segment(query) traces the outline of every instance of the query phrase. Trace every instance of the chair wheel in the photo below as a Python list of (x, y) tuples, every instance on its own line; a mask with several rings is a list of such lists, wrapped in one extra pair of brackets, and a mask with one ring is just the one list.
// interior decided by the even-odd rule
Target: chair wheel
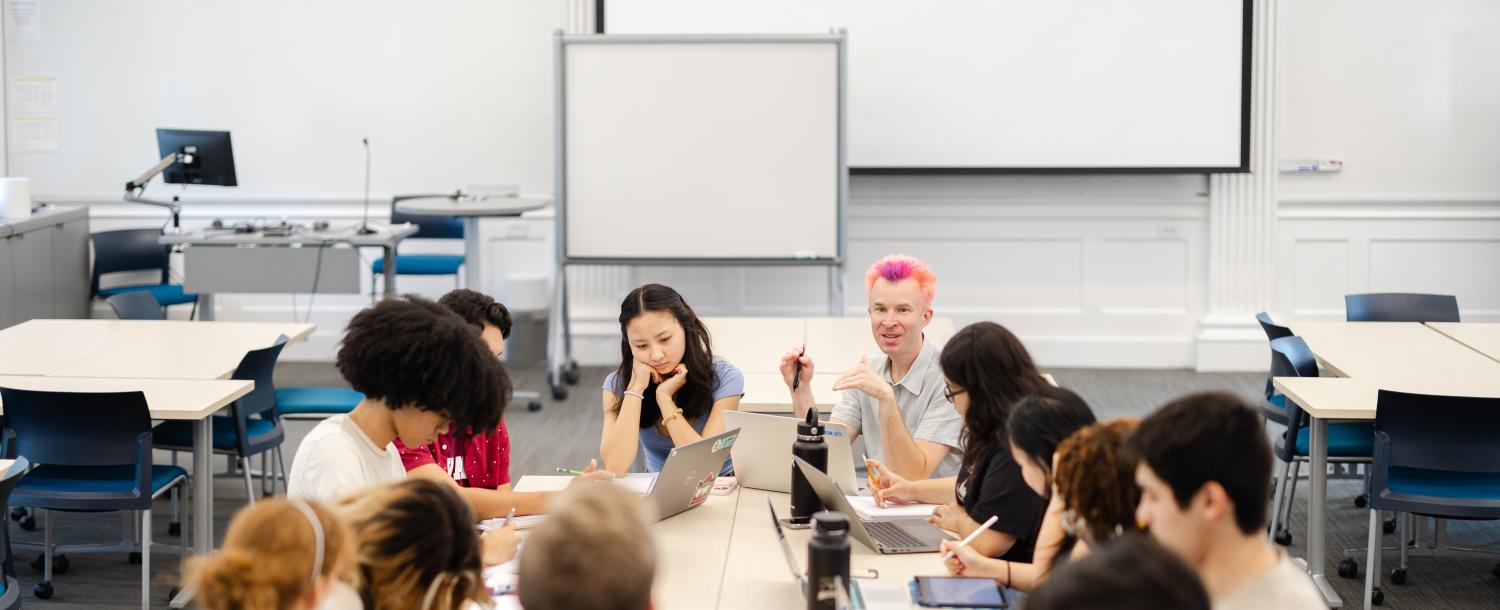
[(1372, 605), (1377, 605), (1375, 606), (1383, 605), (1384, 597), (1383, 590), (1377, 586), (1372, 589)]
[(1275, 543), (1282, 546), (1290, 546), (1294, 538), (1288, 529), (1282, 529), (1275, 534), (1274, 541)]
[(66, 555), (55, 555), (53, 558), (53, 573), (59, 575), (68, 573), (70, 563)]
[(1344, 578), (1351, 579), (1358, 577), (1358, 564), (1353, 558), (1344, 558), (1339, 564), (1337, 570), (1338, 575)]
[(577, 361), (570, 361), (565, 368), (563, 372), (564, 381), (569, 385), (577, 384), (580, 379), (580, 370)]
[(34, 588), (34, 596), (40, 599), (50, 599), (53, 595), (54, 592), (53, 587), (49, 582), (39, 582)]
[(527, 410), (530, 412), (536, 412), (540, 411), (543, 407), (541, 402), (537, 401), (532, 401), (527, 404)]
[(1383, 522), (1382, 527), (1383, 534), (1389, 535), (1395, 533), (1397, 528), (1397, 523), (1395, 518)]
[(14, 521), (18, 521), (22, 518), (27, 515), (27, 510), (23, 507), (13, 507), (10, 512), (10, 518)]
[(170, 522), (167, 531), (168, 535), (173, 536), (181, 536), (181, 522)]
[(1365, 508), (1368, 504), (1368, 496), (1361, 494), (1355, 498), (1354, 503), (1356, 507), (1361, 509)]
[(549, 383), (551, 393), (553, 400), (566, 400), (568, 396), (568, 389), (563, 385), (554, 385)]
[(1404, 585), (1407, 581), (1407, 570), (1402, 568), (1396, 568), (1391, 572), (1390, 577), (1392, 583), (1398, 585)]
[(35, 516), (28, 514), (21, 517), (18, 521), (19, 526), (26, 531), (34, 531), (36, 527)]
[(128, 555), (128, 562), (133, 565), (137, 565), (141, 564), (142, 558), (140, 552), (130, 552)]

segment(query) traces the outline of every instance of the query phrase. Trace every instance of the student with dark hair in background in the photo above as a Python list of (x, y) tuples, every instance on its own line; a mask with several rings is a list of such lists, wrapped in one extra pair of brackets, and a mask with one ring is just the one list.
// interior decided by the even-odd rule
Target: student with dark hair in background
[[(967, 546), (958, 549), (955, 556), (944, 562), (950, 573), (994, 578), (1000, 584), (1016, 590), (1029, 591), (1046, 578), (1057, 559), (1071, 552), (1080, 555), (1086, 550), (1086, 545), (1075, 545), (1077, 538), (1067, 535), (1062, 528), (1063, 503), (1054, 486), (1053, 475), (1059, 445), (1079, 430), (1094, 423), (1095, 416), (1084, 400), (1073, 391), (1048, 385), (1040, 388), (1016, 404), (1008, 419), (1009, 449), (1028, 487), (1048, 500), (1031, 562), (1016, 562), (990, 558)], [(956, 543), (944, 543), (943, 552), (956, 547)]]
[[(468, 504), (478, 520), (507, 516), (512, 509), (518, 515), (540, 514), (553, 493), (549, 492), (515, 492), (510, 490), (510, 440), (503, 417), (496, 427), (483, 431), (451, 429), (429, 444), (409, 447), (398, 438), (394, 441), (409, 477), (424, 478), (451, 485)], [(508, 309), (487, 295), (470, 289), (457, 289), (441, 297), (438, 303), (459, 316), (478, 334), (490, 352), (497, 360), (503, 353), (513, 325)], [(592, 463), (586, 470), (591, 472), (574, 480), (590, 480), (609, 476), (608, 472), (592, 473), (595, 467)]]
[(896, 474), (875, 459), (866, 462), (880, 485), (879, 501), (939, 503), (930, 521), (965, 538), (993, 516), (997, 520), (969, 543), (979, 554), (1030, 563), (1047, 500), (1027, 485), (1009, 447), (1006, 425), (1013, 404), (1047, 384), (1020, 340), (1002, 325), (981, 321), (962, 328), (947, 342), (939, 357), (945, 389), (944, 395), (962, 418), (961, 444), (965, 449), (957, 477), (909, 480)]
[[(621, 365), (606, 377), (602, 387), (603, 426), (600, 447), (605, 469), (619, 475), (628, 472), (639, 451), (644, 453), (647, 471), (658, 473), (671, 449), (724, 431), (723, 411), (736, 410), (745, 388), (742, 371), (726, 360), (714, 357), (708, 330), (679, 293), (662, 284), (646, 284), (630, 292), (622, 302), (619, 320), (621, 331)], [(726, 461), (722, 474), (732, 473), (732, 462)]]

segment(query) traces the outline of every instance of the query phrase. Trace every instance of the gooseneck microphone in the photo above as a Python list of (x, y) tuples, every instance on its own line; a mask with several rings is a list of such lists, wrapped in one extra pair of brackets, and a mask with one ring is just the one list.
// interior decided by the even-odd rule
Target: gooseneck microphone
[(368, 139), (369, 138), (365, 137), (361, 139), (365, 150), (366, 162), (366, 167), (364, 189), (364, 208), (363, 219), (360, 227), (357, 231), (358, 234), (367, 235), (376, 233), (377, 231), (369, 227), (368, 222), (370, 195), (371, 157)]

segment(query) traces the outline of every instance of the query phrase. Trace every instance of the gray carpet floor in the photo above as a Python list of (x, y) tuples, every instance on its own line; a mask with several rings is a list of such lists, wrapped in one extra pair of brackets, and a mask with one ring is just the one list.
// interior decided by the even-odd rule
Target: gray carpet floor
[[(565, 401), (544, 400), (545, 409), (529, 413), (519, 404), (505, 415), (512, 435), (512, 477), (551, 473), (556, 466), (580, 466), (596, 454), (600, 427), (598, 383), (606, 372), (602, 369), (584, 369), (581, 382)], [(1205, 374), (1188, 371), (1051, 369), (1060, 384), (1082, 394), (1102, 418), (1143, 415), (1171, 399), (1188, 392), (1212, 389), (1231, 390), (1251, 400), (1258, 399), (1265, 376), (1252, 374)], [(127, 562), (125, 554), (69, 554), (70, 570), (54, 577), (55, 596), (49, 601), (36, 600), (30, 592), (42, 575), (27, 564), (38, 554), (34, 549), (16, 548), (17, 568), (24, 605), (51, 608), (134, 608), (139, 597), (140, 567)], [(1413, 558), (1406, 586), (1386, 585), (1385, 607), (1400, 609), (1500, 608), (1500, 579), (1489, 573), (1498, 558)], [(1328, 509), (1330, 574), (1345, 549), (1364, 546), (1367, 512), (1355, 507), (1352, 500), (1361, 490), (1357, 480), (1331, 480)], [(118, 514), (58, 514), (55, 518), (55, 540), (60, 544), (116, 541), (121, 537), (122, 519)], [(282, 386), (345, 385), (331, 364), (283, 363), (278, 367), (276, 382)], [(220, 478), (215, 481), (215, 529), (220, 540), (230, 516), (246, 502), (246, 492), (240, 479)], [(1451, 540), (1465, 546), (1500, 551), (1500, 524), (1493, 522), (1451, 523)], [(152, 557), (152, 607), (164, 607), (168, 593), (180, 576), (176, 552), (158, 552)], [(1292, 519), (1292, 554), (1305, 555), (1307, 481), (1300, 482)], [(1329, 578), (1350, 609), (1362, 604), (1362, 581), (1333, 576)], [(545, 376), (539, 368), (514, 368), (511, 373), (518, 389), (545, 390)], [(154, 534), (158, 543), (175, 543), (176, 538), (166, 536), (169, 505), (164, 498), (156, 504)], [(313, 424), (308, 422), (289, 422), (285, 456), (291, 461), (297, 444)], [(12, 523), (9, 528), (16, 542), (41, 542), (41, 531), (22, 531)], [(1387, 569), (1395, 565), (1395, 552), (1389, 552), (1384, 562)], [(162, 452), (157, 459), (164, 463), (170, 457)], [(1394, 544), (1394, 537), (1386, 537), (1386, 545)]]

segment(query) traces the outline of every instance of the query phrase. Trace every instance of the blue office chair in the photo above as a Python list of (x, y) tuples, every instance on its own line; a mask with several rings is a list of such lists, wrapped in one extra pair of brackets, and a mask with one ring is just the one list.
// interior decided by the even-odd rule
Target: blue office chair
[(363, 394), (348, 388), (326, 387), (291, 387), (276, 389), (277, 414), (284, 419), (313, 420), (351, 412), (364, 398)]
[[(441, 239), (462, 239), (466, 236), (462, 218), (404, 214), (396, 211), (396, 203), (409, 199), (449, 196), (446, 194), (430, 195), (405, 195), (392, 197), (391, 224), (413, 223), (418, 226), (418, 231), (410, 238)], [(402, 254), (395, 255), (397, 275), (454, 275), (457, 289), (460, 269), (465, 263), (465, 255), (431, 254)], [(384, 269), (384, 259), (376, 259), (372, 265), (371, 299), (376, 295), (375, 279), (382, 276)]]
[[(91, 277), (91, 295), (95, 298), (105, 298), (126, 292), (145, 291), (150, 293), (162, 307), (192, 303), (193, 309), (190, 318), (196, 317), (197, 295), (185, 292), (181, 285), (169, 283), (170, 248), (157, 242), (162, 233), (157, 229), (126, 229), (91, 233), (94, 251), (94, 259)], [(100, 289), (100, 278), (110, 272), (160, 270), (160, 281), (154, 284), (136, 284)]]
[(150, 292), (143, 290), (116, 294), (106, 299), (118, 318), (122, 320), (165, 320), (166, 316), (161, 306)]
[(1456, 296), (1410, 293), (1373, 293), (1346, 295), (1346, 321), (1383, 322), (1461, 322)]
[[(1378, 394), (1371, 482), (1369, 546), (1365, 584), (1365, 609), (1382, 602), (1384, 594), (1378, 584), (1381, 558), (1376, 530), (1378, 510), (1389, 510), (1407, 514), (1402, 527), (1403, 531), (1413, 514), (1452, 519), (1500, 519), (1500, 430), (1500, 398), (1433, 396), (1380, 390)], [(1406, 582), (1407, 554), (1406, 531), (1401, 532), (1400, 566), (1390, 574), (1392, 583), (1400, 585)], [(1493, 556), (1498, 553), (1464, 549), (1437, 549)], [(1500, 563), (1491, 572), (1500, 578)]]
[[(250, 458), (259, 455), (270, 455), (278, 464), (281, 481), (286, 482), (285, 463), (280, 450), (284, 437), (284, 431), (276, 412), (276, 393), (273, 381), (274, 366), (288, 338), (282, 335), (272, 346), (247, 352), (232, 375), (233, 379), (254, 381), (254, 387), (249, 393), (230, 404), (231, 416), (215, 416), (213, 422), (213, 447), (215, 452), (236, 456), (243, 472), (249, 502), (253, 505), (256, 499), (251, 481)], [(178, 451), (192, 451), (192, 427), (189, 421), (173, 420), (156, 425), (154, 431), (156, 447)], [(262, 487), (266, 487), (264, 477), (271, 477), (271, 489), (273, 494), (277, 476), (262, 468)], [(197, 476), (211, 476), (209, 472)]]
[[(3, 560), (0, 564), (0, 575), (4, 576), (0, 584), (4, 588), (0, 593), (0, 610), (10, 610), (20, 606), (20, 590), (9, 540), (8, 528), (0, 524), (0, 550), (4, 553)], [(9, 506), (9, 499), (15, 487), (31, 465), (24, 457), (18, 457), (4, 473), (0, 475), (0, 513), (5, 512), (5, 507)]]
[[(1268, 374), (1261, 408), (1263, 419), (1283, 425), (1287, 425), (1286, 397), (1275, 391), (1271, 374)], [(1289, 328), (1275, 324), (1266, 312), (1261, 312), (1255, 315), (1257, 320), (1270, 341), (1294, 335)]]
[[(1277, 485), (1271, 525), (1272, 540), (1279, 544), (1287, 545), (1291, 544), (1292, 536), (1287, 526), (1295, 492), (1295, 484), (1302, 462), (1310, 459), (1310, 433), (1308, 416), (1295, 402), (1287, 400), (1288, 421), (1286, 431), (1274, 444), (1273, 452), (1278, 460), (1285, 464)], [(1333, 422), (1328, 425), (1328, 463), (1369, 463), (1373, 444), (1373, 425), (1367, 422)], [(1319, 373), (1314, 355), (1301, 337), (1292, 336), (1272, 340), (1272, 376), (1277, 377), (1318, 377)], [(1362, 495), (1354, 501), (1358, 507), (1364, 507), (1368, 499)]]
[[(170, 490), (175, 513), (184, 494), (179, 493), (189, 474), (178, 466), (157, 466), (152, 463), (151, 417), (143, 392), (97, 393), (47, 392), (0, 387), (8, 426), (6, 434), (12, 437), (17, 452), (38, 464), (21, 478), (10, 500), (14, 505), (44, 509), (43, 579), (33, 590), (38, 599), (51, 598), (54, 551), (93, 552), (139, 551), (141, 560), (141, 607), (149, 607), (152, 540), (152, 500)], [(129, 510), (140, 512), (140, 544), (79, 546), (69, 549), (53, 544), (51, 515), (54, 510), (87, 512)], [(186, 564), (186, 544), (178, 544), (179, 560)]]

